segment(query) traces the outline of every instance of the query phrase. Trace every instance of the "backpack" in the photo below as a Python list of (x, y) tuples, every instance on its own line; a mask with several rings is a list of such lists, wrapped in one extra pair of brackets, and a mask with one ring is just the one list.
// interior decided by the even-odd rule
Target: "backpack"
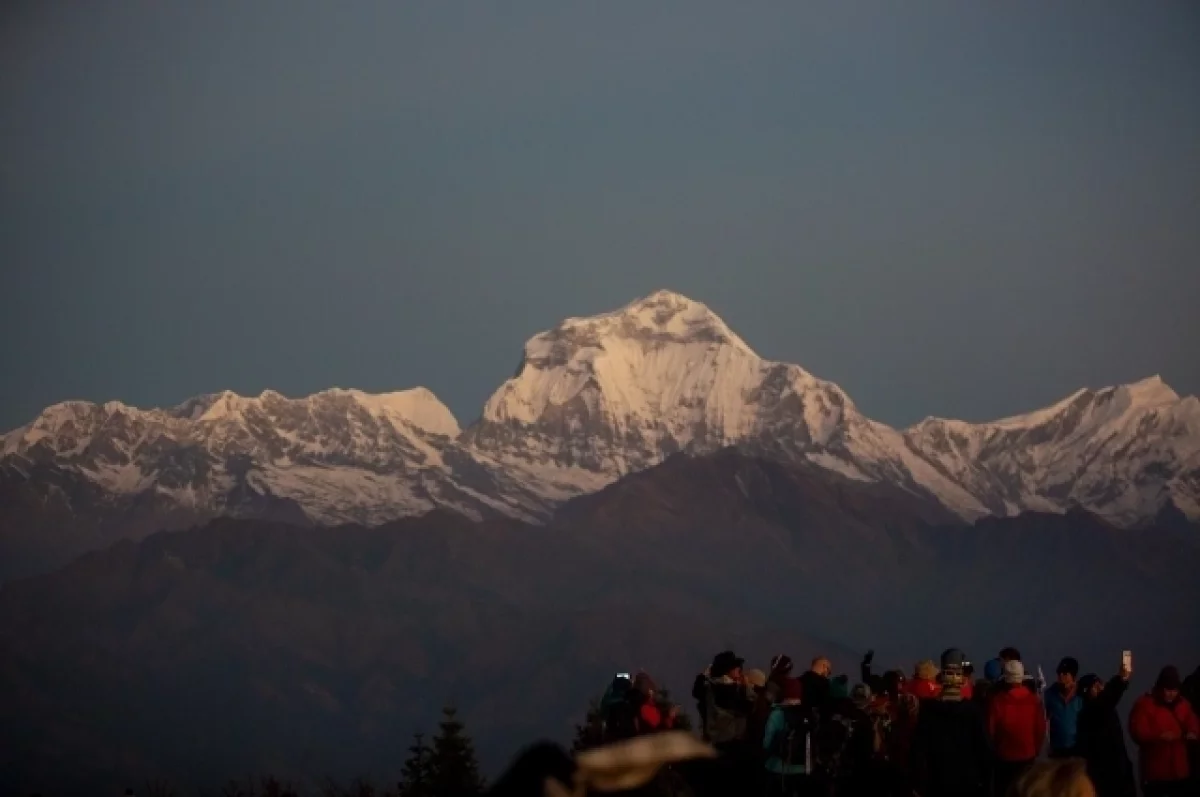
[(739, 740), (744, 737), (746, 728), (746, 719), (716, 704), (712, 681), (705, 684), (704, 738), (712, 744), (720, 744)]
[(841, 714), (830, 712), (829, 717), (822, 717), (816, 727), (812, 744), (814, 764), (816, 770), (830, 776), (836, 776), (842, 768), (843, 759), (853, 732), (852, 722)]
[(770, 756), (778, 759), (786, 766), (801, 764), (805, 766), (806, 772), (811, 766), (811, 751), (810, 742), (811, 724), (808, 711), (802, 706), (777, 706), (774, 710), (781, 711), (784, 721), (784, 728), (774, 736), (769, 752)]

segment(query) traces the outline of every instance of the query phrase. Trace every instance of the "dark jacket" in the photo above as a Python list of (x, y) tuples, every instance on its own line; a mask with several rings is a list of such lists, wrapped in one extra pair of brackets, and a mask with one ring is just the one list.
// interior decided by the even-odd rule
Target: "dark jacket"
[[(712, 679), (699, 675), (694, 683), (692, 695), (697, 701), (701, 718), (703, 737), (716, 745), (745, 741), (746, 724), (754, 705), (754, 698), (744, 685), (725, 678)], [(710, 707), (714, 710), (710, 716)]]
[(800, 678), (802, 686), (803, 704), (808, 708), (819, 713), (825, 711), (829, 703), (830, 697), (830, 683), (829, 679), (810, 670), (804, 673)]
[(1133, 765), (1126, 748), (1124, 731), (1116, 708), (1128, 688), (1128, 682), (1116, 676), (1106, 684), (1102, 693), (1094, 698), (1086, 698), (1078, 716), (1076, 748), (1079, 756), (1085, 759), (1089, 776), (1092, 780), (1098, 797), (1137, 797)]
[[(1200, 665), (1184, 679), (1181, 688), (1181, 694), (1190, 704), (1195, 715), (1200, 716)], [(1193, 741), (1187, 743), (1189, 754), (1189, 764), (1192, 777), (1200, 782), (1200, 742)]]
[(990, 751), (984, 728), (984, 721), (976, 705), (972, 702), (931, 699), (922, 702), (910, 752), (911, 773), (916, 790), (924, 797), (972, 797), (985, 794), (989, 776)]

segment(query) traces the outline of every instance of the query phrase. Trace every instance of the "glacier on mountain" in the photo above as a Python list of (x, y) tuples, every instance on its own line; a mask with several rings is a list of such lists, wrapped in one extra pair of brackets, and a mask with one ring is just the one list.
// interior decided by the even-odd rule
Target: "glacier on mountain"
[(501, 515), (537, 521), (569, 497), (597, 490), (626, 474), (649, 467), (676, 453), (702, 454), (733, 445), (769, 457), (806, 461), (860, 481), (885, 481), (938, 501), (962, 518), (1082, 506), (1122, 525), (1135, 525), (1171, 502), (1192, 518), (1200, 516), (1200, 400), (1179, 397), (1158, 378), (1100, 390), (1082, 390), (1046, 409), (985, 424), (930, 418), (902, 432), (865, 417), (841, 388), (794, 365), (762, 359), (707, 306), (670, 291), (658, 291), (610, 313), (566, 320), (526, 342), (520, 370), (489, 397), (479, 421), (462, 430), (449, 409), (424, 387), (379, 395), (337, 388), (294, 400), (270, 390), (249, 398), (228, 391), (195, 398), (170, 409), (141, 410), (118, 403), (67, 402), (46, 408), (35, 420), (1, 438), (0, 461), (35, 479), (38, 465), (72, 472), (114, 494), (152, 494), (213, 514), (233, 513), (239, 500), (258, 495), (294, 502), (312, 522), (373, 524), (441, 507), (476, 517)]

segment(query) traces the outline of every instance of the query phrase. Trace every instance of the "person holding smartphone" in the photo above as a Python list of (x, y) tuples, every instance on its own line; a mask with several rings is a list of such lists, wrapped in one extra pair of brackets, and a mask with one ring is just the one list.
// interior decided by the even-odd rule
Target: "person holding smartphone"
[(1137, 797), (1136, 782), (1132, 763), (1126, 747), (1124, 730), (1118, 712), (1119, 703), (1127, 690), (1132, 672), (1129, 659), (1123, 661), (1118, 673), (1106, 683), (1094, 673), (1085, 674), (1078, 682), (1078, 691), (1084, 703), (1077, 717), (1076, 753), (1085, 760), (1089, 777), (1093, 782), (1097, 797)]

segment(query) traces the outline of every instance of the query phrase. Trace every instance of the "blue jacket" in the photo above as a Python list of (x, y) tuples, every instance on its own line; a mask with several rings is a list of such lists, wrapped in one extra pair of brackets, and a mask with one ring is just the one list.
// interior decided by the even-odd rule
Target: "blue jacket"
[(1045, 693), (1044, 701), (1049, 727), (1050, 751), (1070, 750), (1076, 746), (1078, 716), (1084, 704), (1083, 696), (1078, 689), (1069, 701), (1065, 697), (1064, 689), (1060, 683), (1054, 683)]
[[(765, 750), (771, 753), (775, 745), (776, 737), (786, 733), (787, 731), (783, 704), (777, 704), (772, 709), (768, 717), (765, 728), (763, 745)], [(802, 754), (799, 761), (786, 764), (777, 755), (769, 754), (765, 764), (766, 769), (776, 774), (797, 775), (805, 773), (805, 765), (804, 758)], [(800, 740), (801, 750), (804, 742)], [(801, 729), (796, 729), (799, 734)]]

